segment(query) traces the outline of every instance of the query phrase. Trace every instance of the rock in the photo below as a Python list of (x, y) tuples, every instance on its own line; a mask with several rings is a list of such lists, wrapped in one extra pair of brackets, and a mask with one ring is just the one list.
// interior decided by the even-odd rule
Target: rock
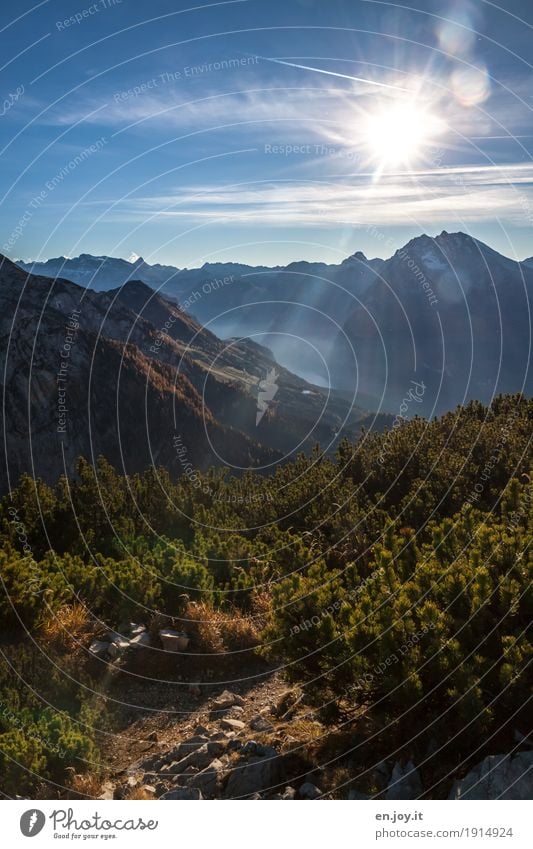
[(192, 682), (191, 682), (188, 687), (188, 693), (193, 696), (197, 697), (201, 696), (201, 688), (198, 683)]
[(281, 795), (280, 798), (284, 800), (294, 800), (296, 797), (296, 791), (294, 787), (289, 786), (285, 788), (285, 789)]
[(89, 652), (94, 656), (99, 658), (103, 658), (107, 657), (110, 645), (110, 643), (98, 640), (94, 640), (91, 644), (89, 648)]
[(156, 788), (153, 785), (143, 784), (140, 789), (145, 793), (155, 798), (157, 794)]
[(114, 796), (115, 786), (112, 782), (108, 781), (103, 784), (101, 788), (102, 792), (97, 798), (101, 800), (113, 800)]
[(225, 751), (226, 745), (225, 743), (220, 741), (214, 740), (210, 740), (206, 745), (208, 754), (209, 754), (213, 757), (217, 757)]
[(373, 774), (376, 785), (379, 790), (383, 790), (388, 784), (391, 776), (393, 764), (392, 762), (384, 761), (380, 761), (376, 766)]
[(238, 751), (242, 749), (243, 747), (243, 742), (237, 739), (231, 739), (228, 743), (227, 747), (227, 751), (230, 752)]
[(322, 791), (315, 785), (309, 782), (305, 782), (307, 783), (302, 784), (298, 791), (300, 799), (305, 799), (310, 800), (319, 798), (322, 794)]
[(244, 699), (240, 696), (229, 691), (226, 690), (213, 701), (213, 709), (218, 711), (227, 710), (235, 705), (243, 707), (245, 703)]
[(221, 726), (226, 729), (237, 732), (245, 728), (245, 724), (243, 721), (229, 718), (225, 718), (221, 720)]
[(208, 766), (213, 758), (213, 755), (208, 750), (206, 743), (198, 749), (189, 753), (178, 761), (174, 761), (167, 766), (162, 768), (161, 772), (165, 772), (174, 775), (182, 775), (188, 767), (194, 767), (201, 770)]
[(159, 636), (161, 640), (164, 651), (175, 652), (182, 652), (187, 649), (189, 642), (189, 637), (184, 632), (180, 632), (169, 629), (161, 629), (159, 632)]
[(206, 726), (199, 724), (199, 726), (198, 724), (194, 730), (195, 737), (196, 736), (207, 736), (210, 734), (209, 730)]
[(241, 759), (231, 773), (225, 786), (225, 798), (236, 798), (249, 797), (256, 793), (267, 791), (272, 788), (280, 781), (282, 759), (273, 747), (263, 747), (264, 755), (250, 760)]
[(370, 799), (370, 797), (357, 791), (358, 790), (351, 789), (348, 794), (347, 799), (350, 800), (366, 800)]
[(142, 631), (132, 638), (129, 642), (129, 646), (134, 648), (145, 647), (150, 647), (151, 643), (150, 635), (146, 631)]
[(129, 631), (130, 637), (134, 637), (146, 631), (146, 627), (144, 625), (131, 622), (128, 629)]
[(533, 749), (533, 742), (529, 736), (525, 736), (519, 729), (515, 729), (513, 735), (514, 741)]
[(533, 752), (521, 752), (510, 755), (496, 755), (488, 756), (462, 779), (457, 780), (454, 784), (448, 799), (461, 800), (467, 799), (472, 800), (533, 800)]
[(165, 792), (160, 798), (160, 800), (202, 800), (203, 798), (201, 791), (197, 788), (188, 787), (185, 787)]
[(264, 717), (260, 715), (256, 715), (250, 720), (249, 724), (251, 729), (255, 731), (262, 732), (270, 732), (274, 730), (274, 726)]
[(141, 768), (156, 771), (160, 769), (164, 766), (173, 762), (177, 762), (185, 756), (207, 744), (208, 740), (206, 736), (199, 735), (182, 742), (169, 751), (161, 755), (156, 755), (142, 762)]
[(244, 714), (244, 709), (241, 707), (236, 705), (234, 706), (233, 706), (227, 711), (226, 716), (230, 718), (238, 718)]
[(235, 736), (235, 732), (218, 731), (210, 735), (210, 741), (219, 741), (223, 742), (228, 740)]
[(288, 717), (292, 714), (302, 698), (302, 695), (296, 689), (290, 689), (281, 694), (276, 705), (272, 710), (273, 714), (279, 717)]
[(118, 650), (122, 650), (126, 649), (129, 645), (129, 640), (119, 633), (118, 632), (110, 631), (105, 635), (104, 639), (114, 645)]
[(255, 740), (249, 740), (243, 745), (242, 752), (243, 755), (258, 755), (261, 747)]
[(118, 647), (115, 643), (110, 643), (108, 647), (107, 653), (111, 659), (115, 659), (119, 656), (120, 651)]
[(395, 763), (389, 783), (387, 787), (386, 796), (387, 800), (402, 800), (417, 799), (422, 794), (423, 789), (419, 774), (412, 761), (409, 761), (404, 769), (399, 762)]
[(187, 783), (188, 787), (197, 789), (201, 792), (203, 797), (214, 797), (218, 794), (224, 773), (224, 766), (220, 760), (216, 759), (210, 763), (208, 767), (199, 772), (190, 779)]

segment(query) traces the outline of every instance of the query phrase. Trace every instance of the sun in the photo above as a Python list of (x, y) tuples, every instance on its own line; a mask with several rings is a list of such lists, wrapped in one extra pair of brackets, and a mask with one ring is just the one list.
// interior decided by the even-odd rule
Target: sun
[(363, 142), (370, 158), (382, 168), (396, 167), (402, 165), (410, 165), (421, 158), (434, 139), (441, 131), (443, 126), (441, 121), (427, 109), (411, 101), (404, 101), (384, 105), (374, 112), (367, 115), (365, 119)]

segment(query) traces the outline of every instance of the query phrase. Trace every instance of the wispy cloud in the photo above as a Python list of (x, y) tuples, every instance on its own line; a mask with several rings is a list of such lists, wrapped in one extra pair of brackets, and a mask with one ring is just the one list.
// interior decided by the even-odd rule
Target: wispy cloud
[(198, 185), (162, 195), (131, 198), (123, 204), (116, 205), (110, 215), (121, 220), (168, 219), (186, 219), (192, 222), (228, 222), (242, 224), (267, 224), (271, 226), (375, 223), (394, 226), (399, 220), (431, 223), (453, 218), (465, 221), (485, 220), (489, 209), (502, 220), (519, 222), (524, 216), (524, 205), (531, 202), (533, 209), (533, 164), (500, 167), (492, 166), (414, 171), (385, 175), (378, 184), (372, 183), (369, 175), (354, 175), (341, 181), (317, 182), (274, 181), (222, 186), (218, 185)]

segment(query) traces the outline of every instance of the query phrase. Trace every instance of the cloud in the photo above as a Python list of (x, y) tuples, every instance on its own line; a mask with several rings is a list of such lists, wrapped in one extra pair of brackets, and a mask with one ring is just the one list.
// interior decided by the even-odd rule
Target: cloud
[(162, 195), (131, 198), (117, 205), (109, 215), (114, 220), (175, 219), (191, 222), (236, 223), (240, 225), (261, 224), (284, 227), (288, 225), (298, 226), (373, 223), (388, 225), (421, 221), (428, 224), (454, 218), (458, 221), (485, 221), (488, 208), (501, 220), (519, 222), (524, 219), (524, 208), (533, 208), (533, 164), (503, 166), (483, 166), (472, 168), (439, 168), (385, 175), (378, 183), (372, 182), (371, 175), (354, 175), (341, 181), (264, 181), (233, 185), (197, 185)]

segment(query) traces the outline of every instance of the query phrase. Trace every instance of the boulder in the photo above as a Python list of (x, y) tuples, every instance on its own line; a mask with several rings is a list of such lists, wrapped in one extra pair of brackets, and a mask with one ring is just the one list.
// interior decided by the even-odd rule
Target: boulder
[(298, 793), (301, 799), (311, 800), (318, 799), (322, 795), (322, 791), (315, 785), (309, 782), (306, 782), (300, 786)]
[(161, 629), (159, 632), (159, 636), (161, 640), (164, 651), (175, 652), (182, 652), (186, 650), (189, 644), (189, 638), (185, 633), (169, 629)]
[(145, 784), (140, 787), (143, 792), (151, 797), (155, 798), (157, 794), (156, 788), (152, 785)]
[(514, 754), (488, 756), (481, 763), (477, 765), (463, 778), (455, 781), (449, 796), (453, 800), (494, 800), (498, 799), (509, 800), (533, 800), (533, 752), (521, 752)]
[(233, 731), (237, 732), (243, 730), (245, 727), (245, 723), (240, 720), (228, 718), (221, 719), (221, 726), (229, 731)]
[(129, 642), (129, 646), (135, 648), (150, 647), (151, 643), (150, 635), (145, 631), (141, 631), (141, 632), (134, 636)]
[(113, 800), (114, 796), (115, 786), (112, 782), (106, 781), (101, 788), (102, 792), (97, 798), (101, 800)]
[(197, 788), (187, 787), (183, 787), (174, 790), (168, 791), (159, 797), (162, 800), (202, 800), (203, 798), (201, 791)]
[(249, 724), (251, 729), (255, 731), (262, 732), (270, 732), (274, 730), (274, 726), (264, 717), (260, 715), (256, 715), (251, 719)]
[(249, 797), (256, 793), (267, 791), (272, 788), (280, 781), (282, 759), (273, 747), (263, 747), (263, 756), (240, 760), (229, 776), (225, 789), (225, 798), (236, 798)]
[(370, 799), (370, 797), (369, 796), (359, 792), (359, 791), (352, 789), (348, 792), (347, 800), (352, 800), (362, 800), (361, 801)]
[(110, 645), (110, 643), (108, 642), (98, 640), (94, 640), (91, 644), (89, 648), (89, 653), (98, 658), (107, 658)]
[(393, 768), (391, 777), (387, 787), (386, 796), (387, 800), (404, 800), (417, 799), (422, 794), (423, 789), (419, 774), (412, 761), (409, 761), (405, 767), (402, 767), (400, 763), (396, 762)]
[(187, 783), (187, 787), (197, 789), (201, 792), (203, 797), (214, 798), (218, 794), (224, 773), (224, 766), (220, 760), (216, 759), (210, 763), (208, 767), (202, 770), (192, 777)]
[(296, 789), (290, 786), (287, 786), (281, 795), (281, 799), (286, 800), (294, 800), (296, 797)]
[(245, 702), (242, 697), (227, 690), (226, 690), (213, 701), (213, 710), (220, 711), (229, 709), (235, 705), (243, 707)]

